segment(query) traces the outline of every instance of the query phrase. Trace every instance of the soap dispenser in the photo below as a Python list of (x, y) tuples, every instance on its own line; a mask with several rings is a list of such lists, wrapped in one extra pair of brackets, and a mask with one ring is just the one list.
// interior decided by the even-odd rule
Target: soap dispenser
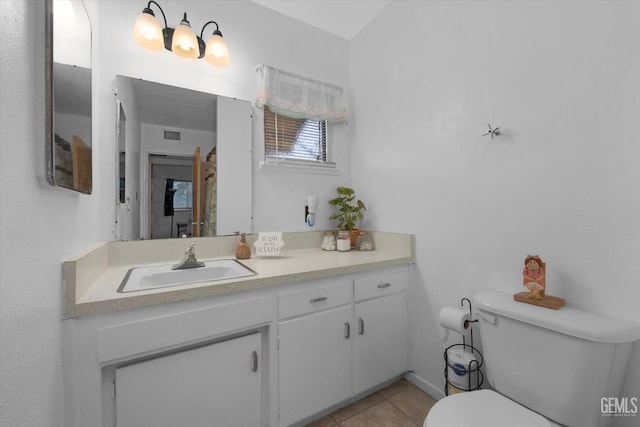
[(240, 241), (237, 246), (235, 256), (238, 259), (249, 259), (251, 255), (251, 250), (250, 245), (247, 243), (246, 238), (246, 234), (241, 232), (241, 236)]

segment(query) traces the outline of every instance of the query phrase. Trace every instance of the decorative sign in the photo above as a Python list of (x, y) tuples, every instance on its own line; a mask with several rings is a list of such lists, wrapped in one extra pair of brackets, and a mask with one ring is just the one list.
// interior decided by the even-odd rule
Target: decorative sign
[(524, 261), (523, 278), (523, 284), (528, 290), (528, 292), (521, 292), (514, 295), (514, 300), (547, 308), (556, 309), (563, 307), (565, 303), (564, 299), (546, 294), (546, 265), (538, 255), (528, 255)]
[(545, 273), (546, 265), (538, 255), (529, 255), (525, 258), (523, 273), (523, 284), (529, 291), (528, 297), (537, 300), (541, 300), (545, 298), (546, 277)]
[(285, 245), (282, 236), (282, 232), (259, 232), (256, 240), (254, 243), (254, 255), (258, 256), (273, 257), (279, 257), (286, 256)]

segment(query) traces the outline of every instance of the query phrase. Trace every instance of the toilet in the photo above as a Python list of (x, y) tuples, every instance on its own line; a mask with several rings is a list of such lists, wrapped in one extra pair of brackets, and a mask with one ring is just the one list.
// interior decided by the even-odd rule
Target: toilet
[(605, 427), (612, 421), (612, 416), (602, 416), (601, 398), (619, 397), (633, 342), (640, 339), (640, 325), (632, 321), (599, 315), (567, 307), (554, 310), (514, 301), (512, 295), (492, 290), (484, 290), (477, 293), (473, 298), (484, 353), (485, 377), (492, 388), (451, 395), (440, 400), (431, 408), (424, 422), (423, 427), (554, 427), (558, 426), (581, 427)]

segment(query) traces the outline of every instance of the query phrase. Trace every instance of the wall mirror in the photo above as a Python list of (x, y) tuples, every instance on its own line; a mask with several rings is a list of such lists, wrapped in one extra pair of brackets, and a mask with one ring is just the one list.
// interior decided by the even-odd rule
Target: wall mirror
[(92, 193), (92, 129), (91, 106), (91, 27), (88, 14), (82, 0), (47, 0), (46, 5), (46, 128), (46, 137), (47, 179), (51, 185), (88, 194)]
[(120, 75), (115, 80), (117, 125), (116, 134), (116, 239), (123, 240), (210, 236), (252, 231), (251, 195), (251, 103), (244, 101)]

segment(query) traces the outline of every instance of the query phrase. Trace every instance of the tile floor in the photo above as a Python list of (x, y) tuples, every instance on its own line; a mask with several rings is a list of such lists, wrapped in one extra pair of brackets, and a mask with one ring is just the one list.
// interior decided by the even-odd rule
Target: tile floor
[(406, 380), (402, 379), (385, 388), (306, 425), (305, 427), (421, 427), (430, 408), (435, 404), (436, 400)]

